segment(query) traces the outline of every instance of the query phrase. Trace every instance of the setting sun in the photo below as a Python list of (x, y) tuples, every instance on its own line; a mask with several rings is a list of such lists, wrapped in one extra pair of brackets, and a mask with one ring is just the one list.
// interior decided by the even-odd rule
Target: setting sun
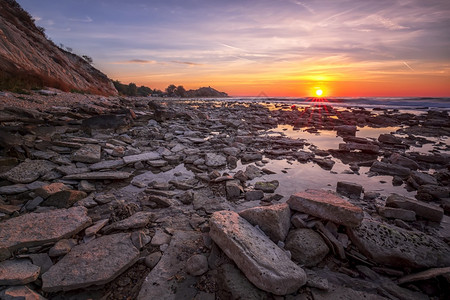
[(322, 96), (323, 92), (321, 89), (317, 89), (315, 92), (317, 96)]

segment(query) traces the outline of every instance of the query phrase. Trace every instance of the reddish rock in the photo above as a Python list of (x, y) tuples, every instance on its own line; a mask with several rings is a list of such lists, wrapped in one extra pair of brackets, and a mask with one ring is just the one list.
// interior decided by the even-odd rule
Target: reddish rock
[(62, 183), (53, 183), (51, 184), (42, 186), (34, 191), (36, 195), (41, 197), (44, 199), (46, 199), (51, 196), (58, 192), (65, 191), (63, 190), (68, 190), (71, 188)]
[(44, 206), (53, 206), (59, 208), (68, 208), (70, 207), (78, 201), (87, 197), (87, 195), (85, 192), (74, 190), (64, 190), (56, 193), (52, 195), (46, 200), (41, 204)]

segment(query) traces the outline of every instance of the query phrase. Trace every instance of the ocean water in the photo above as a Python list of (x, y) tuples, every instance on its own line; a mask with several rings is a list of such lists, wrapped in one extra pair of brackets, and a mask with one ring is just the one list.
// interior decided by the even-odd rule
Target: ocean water
[(450, 98), (448, 97), (437, 98), (427, 97), (405, 97), (401, 98), (397, 97), (380, 97), (342, 98), (307, 98), (285, 97), (274, 98), (268, 97), (233, 97), (231, 98), (226, 98), (225, 101), (260, 102), (270, 104), (268, 103), (278, 104), (276, 103), (293, 104), (303, 106), (321, 106), (326, 105), (338, 107), (353, 107), (376, 108), (380, 108), (406, 110), (425, 110), (429, 109), (434, 110), (446, 110), (450, 111)]

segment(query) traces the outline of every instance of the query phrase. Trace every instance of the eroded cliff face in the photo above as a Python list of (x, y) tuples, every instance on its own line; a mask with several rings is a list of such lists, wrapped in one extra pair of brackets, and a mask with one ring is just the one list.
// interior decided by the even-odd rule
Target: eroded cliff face
[(75, 90), (106, 95), (116, 95), (117, 92), (109, 78), (80, 57), (69, 52), (62, 50), (46, 38), (44, 33), (34, 23), (29, 14), (22, 9), (14, 0), (0, 0), (0, 87), (16, 86), (25, 88), (45, 86), (57, 88), (66, 91)]

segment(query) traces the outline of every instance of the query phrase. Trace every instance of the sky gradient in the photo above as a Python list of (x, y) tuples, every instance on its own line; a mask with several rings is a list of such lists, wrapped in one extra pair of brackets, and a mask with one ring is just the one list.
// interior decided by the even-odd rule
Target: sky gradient
[(129, 0), (125, 1), (79, 0), (18, 0), (19, 4), (35, 18), (36, 24), (45, 28), (48, 36), (56, 43), (72, 48), (75, 53), (92, 57), (95, 66), (111, 78), (164, 90), (169, 84), (182, 85), (187, 89), (210, 86), (234, 96), (256, 96), (263, 92), (269, 96), (313, 96), (316, 89), (321, 88), (326, 96), (334, 97), (347, 96), (450, 96), (450, 0), (327, 0), (183, 0)]

